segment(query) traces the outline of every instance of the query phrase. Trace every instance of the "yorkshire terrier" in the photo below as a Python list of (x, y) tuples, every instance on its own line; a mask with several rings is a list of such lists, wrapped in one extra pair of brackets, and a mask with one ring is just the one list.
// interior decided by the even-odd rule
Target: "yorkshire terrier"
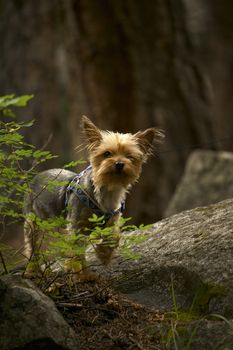
[[(90, 165), (79, 174), (63, 169), (53, 169), (42, 172), (35, 176), (30, 185), (30, 191), (26, 198), (24, 212), (26, 217), (24, 229), (25, 254), (29, 261), (36, 261), (41, 247), (41, 243), (35, 229), (35, 222), (29, 218), (31, 212), (41, 219), (46, 219), (64, 215), (67, 221), (66, 232), (86, 236), (93, 226), (89, 219), (95, 214), (104, 218), (105, 225), (114, 227), (112, 237), (102, 237), (102, 241), (95, 244), (95, 253), (102, 263), (106, 264), (111, 260), (113, 253), (118, 246), (119, 240), (119, 219), (122, 213), (126, 196), (131, 187), (139, 178), (143, 165), (152, 153), (154, 143), (164, 137), (163, 132), (155, 128), (149, 128), (134, 134), (128, 133), (122, 133), (100, 130), (88, 117), (82, 116), (82, 128), (84, 135), (86, 147), (88, 151)], [(85, 254), (69, 257), (68, 269), (79, 278), (81, 274), (85, 274), (86, 267)], [(47, 184), (55, 181), (62, 184), (51, 190)], [(31, 264), (26, 273), (34, 273), (35, 264)], [(77, 244), (84, 244), (77, 238)]]

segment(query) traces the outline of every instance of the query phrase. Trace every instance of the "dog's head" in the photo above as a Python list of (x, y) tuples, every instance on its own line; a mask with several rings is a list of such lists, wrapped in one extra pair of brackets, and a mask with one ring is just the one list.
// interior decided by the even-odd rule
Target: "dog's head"
[(147, 160), (149, 155), (152, 154), (154, 141), (161, 139), (164, 136), (162, 132), (155, 128), (149, 128), (144, 131), (140, 131), (135, 134), (125, 133), (125, 134), (116, 132), (100, 130), (89, 118), (82, 116), (82, 126), (89, 154), (90, 163), (93, 169), (93, 179), (95, 186), (100, 188), (104, 186), (112, 187), (119, 186), (126, 188), (136, 182), (140, 175), (143, 163)]

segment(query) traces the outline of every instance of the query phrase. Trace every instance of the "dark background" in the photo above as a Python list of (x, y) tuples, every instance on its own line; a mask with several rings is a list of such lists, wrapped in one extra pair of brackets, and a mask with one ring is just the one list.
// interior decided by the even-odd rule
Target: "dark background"
[(181, 176), (188, 156), (193, 149), (197, 148), (223, 150), (232, 150), (233, 146), (233, 2), (228, 0), (111, 0), (39, 0), (0, 0), (0, 95), (15, 93), (20, 95), (27, 94), (36, 95), (28, 107), (19, 112), (20, 119), (36, 119), (36, 124), (26, 135), (26, 140), (39, 148), (43, 146), (52, 134), (48, 148), (61, 157), (45, 166), (58, 167), (73, 159), (78, 159), (84, 155), (74, 151), (75, 147), (81, 143), (81, 137), (79, 125), (82, 114), (89, 116), (100, 128), (124, 132), (133, 132), (152, 126), (159, 126), (166, 131), (166, 143), (158, 148), (154, 156), (145, 167), (141, 178), (128, 199), (126, 215), (133, 216), (135, 224), (153, 222), (161, 218)]

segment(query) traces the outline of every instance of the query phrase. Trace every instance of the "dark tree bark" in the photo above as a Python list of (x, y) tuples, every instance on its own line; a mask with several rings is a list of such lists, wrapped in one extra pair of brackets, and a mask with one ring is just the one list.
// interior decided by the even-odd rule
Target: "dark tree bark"
[(53, 134), (53, 140), (50, 146), (54, 152), (63, 155), (69, 151), (71, 144), (67, 136), (68, 130), (66, 117), (67, 113), (68, 104), (66, 96), (66, 71), (67, 67), (64, 56), (64, 31), (61, 14), (62, 16), (61, 8), (55, 0), (47, 2), (43, 1), (35, 5), (31, 0), (24, 1), (1, 1), (0, 11), (1, 16), (0, 33), (1, 37), (0, 50), (1, 51), (0, 60), (1, 69), (0, 74), (0, 94), (35, 94), (34, 99), (26, 110), (16, 111), (22, 118), (37, 119), (36, 125), (34, 129), (28, 133), (27, 139), (30, 143), (35, 144), (40, 147), (45, 143), (51, 133)]
[(73, 152), (74, 147), (81, 143), (79, 121), (82, 114), (86, 114), (103, 128), (131, 132), (151, 126), (158, 126), (164, 128), (166, 133), (166, 144), (158, 150), (159, 154), (145, 166), (142, 178), (127, 203), (127, 215), (132, 215), (137, 222), (151, 222), (161, 217), (182, 173), (186, 159), (192, 149), (201, 148), (232, 150), (233, 102), (231, 95), (233, 82), (232, 15), (233, 5), (228, 1), (207, 1), (163, 0), (137, 2), (129, 0), (111, 1), (107, 0), (97, 1), (71, 0), (67, 1), (43, 0), (36, 4), (32, 1), (2, 1), (0, 31), (1, 36), (0, 49), (1, 53), (0, 93), (35, 93), (35, 98), (27, 114), (37, 118), (39, 127), (36, 133), (28, 137), (29, 141), (41, 145), (52, 131), (54, 136), (51, 148), (66, 158), (80, 156)]

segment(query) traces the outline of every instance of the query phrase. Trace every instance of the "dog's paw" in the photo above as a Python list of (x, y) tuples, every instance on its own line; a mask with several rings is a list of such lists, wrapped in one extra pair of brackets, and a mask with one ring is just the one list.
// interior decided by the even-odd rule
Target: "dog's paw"
[(91, 281), (97, 281), (99, 279), (99, 275), (98, 274), (86, 268), (82, 271), (77, 272), (79, 273), (73, 273), (72, 275), (72, 279), (74, 283), (86, 282)]

